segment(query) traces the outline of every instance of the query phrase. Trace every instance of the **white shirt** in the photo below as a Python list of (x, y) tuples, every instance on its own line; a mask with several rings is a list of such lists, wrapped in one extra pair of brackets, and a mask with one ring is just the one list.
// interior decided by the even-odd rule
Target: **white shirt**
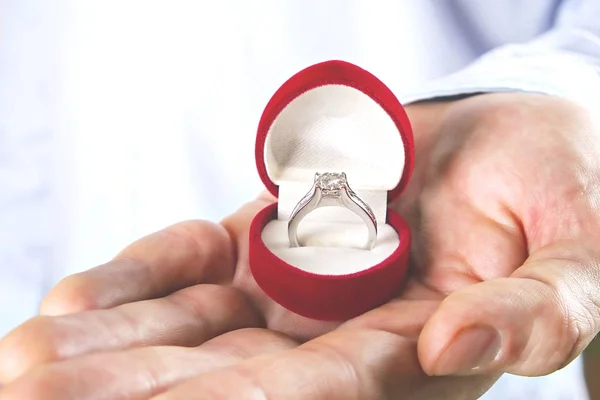
[[(359, 65), (382, 79), (403, 102), (452, 94), (488, 91), (535, 91), (563, 97), (591, 107), (600, 103), (600, 0), (403, 0), (389, 1), (331, 0), (177, 1), (121, 0), (85, 1), (5, 0), (0, 3), (0, 239), (0, 336), (36, 312), (41, 297), (60, 277), (103, 263), (131, 241), (179, 220), (192, 218), (221, 219), (263, 189), (255, 169), (253, 149), (258, 118), (271, 95), (287, 78), (304, 67), (328, 59), (342, 59)], [(579, 360), (564, 370), (543, 378), (503, 377), (483, 399), (586, 399)]]

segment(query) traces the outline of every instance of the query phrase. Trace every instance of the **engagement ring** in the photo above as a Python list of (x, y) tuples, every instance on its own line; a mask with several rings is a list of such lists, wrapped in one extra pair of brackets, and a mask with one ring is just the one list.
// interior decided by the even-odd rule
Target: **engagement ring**
[(377, 223), (376, 218), (370, 207), (354, 193), (348, 184), (346, 174), (344, 173), (326, 173), (316, 173), (313, 185), (310, 191), (301, 199), (292, 212), (288, 224), (288, 235), (291, 247), (299, 247), (297, 232), (298, 227), (302, 219), (316, 208), (328, 206), (337, 206), (345, 208), (357, 214), (366, 223), (368, 230), (368, 238), (365, 248), (370, 250), (374, 247), (377, 237)]

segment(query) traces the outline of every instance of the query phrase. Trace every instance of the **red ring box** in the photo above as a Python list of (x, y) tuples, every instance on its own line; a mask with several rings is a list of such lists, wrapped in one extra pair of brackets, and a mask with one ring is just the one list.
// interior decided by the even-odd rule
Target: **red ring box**
[[(350, 319), (387, 302), (400, 293), (407, 273), (411, 238), (408, 225), (399, 214), (388, 208), (388, 204), (399, 196), (409, 181), (414, 165), (414, 144), (411, 126), (404, 109), (392, 92), (376, 77), (360, 67), (343, 61), (333, 60), (311, 66), (295, 74), (278, 89), (265, 108), (258, 127), (255, 151), (258, 172), (265, 186), (279, 200), (257, 214), (251, 224), (249, 256), (250, 269), (257, 283), (270, 298), (292, 312), (315, 320), (340, 321)], [(316, 172), (345, 172), (351, 188), (372, 207), (378, 221), (378, 240), (373, 250), (361, 249), (367, 231), (361, 219), (344, 208), (324, 207), (315, 210), (302, 221), (297, 231), (302, 247), (290, 247), (287, 234), (287, 221), (294, 206), (311, 187)]]

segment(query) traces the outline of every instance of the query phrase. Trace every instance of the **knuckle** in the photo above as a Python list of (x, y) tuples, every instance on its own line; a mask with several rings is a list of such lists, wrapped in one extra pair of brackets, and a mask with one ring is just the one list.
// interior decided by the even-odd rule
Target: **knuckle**
[(203, 284), (181, 290), (171, 295), (167, 299), (198, 325), (199, 330), (210, 334), (221, 333), (226, 330), (248, 326), (264, 325), (262, 318), (246, 295), (238, 290), (227, 286), (207, 284)]
[(186, 253), (196, 260), (201, 264), (207, 257), (207, 251), (210, 250), (199, 238), (211, 237), (210, 230), (205, 227), (204, 224), (197, 224), (201, 226), (195, 226), (186, 221), (172, 226), (160, 232), (159, 235), (163, 237), (169, 243), (169, 247), (176, 249), (184, 254)]
[[(214, 304), (216, 298), (220, 304), (234, 305), (242, 301), (242, 295), (236, 290), (226, 286), (207, 284), (203, 284), (178, 291), (168, 298), (178, 306), (182, 307), (188, 312), (195, 317), (205, 316), (209, 310), (210, 304)], [(206, 300), (213, 299), (210, 301)]]
[[(157, 239), (165, 242), (167, 246), (177, 251), (183, 251), (187, 254), (190, 253), (202, 260), (204, 256), (202, 246), (198, 246), (197, 240), (194, 240), (193, 236), (203, 229), (192, 228), (189, 223), (185, 222), (171, 226), (155, 233)], [(202, 235), (206, 233), (199, 233)]]
[(207, 315), (211, 314), (210, 306), (206, 304), (202, 295), (203, 290), (196, 290), (203, 287), (204, 285), (181, 290), (171, 295), (166, 298), (169, 302), (179, 309), (189, 320), (194, 321), (195, 330), (198, 332), (210, 332), (213, 328)]
[[(566, 255), (553, 265), (548, 266), (544, 272), (548, 277), (548, 283), (553, 289), (566, 325), (570, 327), (572, 350), (574, 356), (578, 355), (583, 349), (589, 338), (594, 336), (600, 328), (600, 314), (598, 286), (597, 279), (600, 275), (598, 264), (591, 259), (586, 257), (582, 258), (582, 254), (586, 253), (581, 249), (579, 254)], [(565, 269), (571, 272), (565, 275)]]
[(557, 336), (559, 344), (554, 355), (550, 357), (547, 366), (549, 372), (553, 372), (562, 368), (568, 364), (577, 357), (582, 337), (578, 322), (569, 311), (565, 311), (561, 313), (563, 317), (561, 321), (563, 323), (562, 328)]
[(206, 350), (213, 351), (225, 355), (229, 355), (238, 359), (245, 359), (254, 356), (258, 348), (261, 354), (267, 354), (291, 349), (297, 347), (298, 343), (288, 336), (279, 332), (262, 328), (242, 328), (236, 330), (230, 331), (218, 336), (203, 344), (202, 348)]
[(84, 273), (78, 273), (67, 277), (61, 280), (45, 297), (42, 301), (40, 309), (43, 315), (60, 315), (69, 314), (99, 308), (98, 300), (94, 293), (95, 293), (93, 284)]
[(214, 246), (206, 246), (207, 239), (218, 242), (226, 242), (228, 238), (226, 233), (220, 225), (208, 221), (200, 220), (191, 220), (181, 222), (167, 228), (162, 232), (171, 237), (171, 238), (175, 243), (180, 242), (184, 246), (191, 246), (194, 248), (202, 250), (208, 250)]
[(194, 264), (201, 265), (215, 258), (222, 260), (219, 264), (219, 268), (215, 268), (211, 271), (207, 271), (209, 275), (208, 279), (221, 279), (225, 276), (229, 276), (227, 265), (233, 266), (234, 262), (233, 257), (234, 251), (228, 231), (221, 225), (206, 221), (191, 220), (178, 223), (167, 228), (159, 233), (170, 243), (169, 247), (176, 248), (181, 252), (189, 255), (190, 259), (194, 259)]
[(268, 203), (272, 203), (269, 199), (261, 196), (259, 199), (250, 201), (243, 204), (238, 210), (221, 221), (222, 226), (226, 231), (229, 236), (238, 239), (245, 234), (248, 224), (254, 217), (259, 212), (266, 207)]
[(268, 385), (265, 385), (257, 375), (257, 371), (241, 365), (236, 365), (236, 366), (228, 370), (237, 382), (242, 382), (241, 386), (246, 393), (252, 393), (252, 397), (257, 400), (270, 400), (274, 399), (273, 395), (269, 393)]
[(227, 237), (220, 225), (208, 221), (200, 220), (189, 220), (180, 222), (153, 233), (131, 244), (117, 255), (116, 259), (129, 259), (136, 262), (145, 259), (148, 252), (148, 247), (158, 247), (162, 249), (168, 249), (173, 253), (177, 253), (181, 259), (190, 259), (199, 264), (209, 256), (211, 251), (221, 248)]
[(576, 358), (583, 351), (585, 344), (594, 327), (598, 322), (594, 322), (595, 318), (590, 312), (590, 305), (584, 294), (585, 279), (577, 273), (564, 274), (565, 268), (574, 271), (580, 270), (580, 264), (574, 259), (566, 256), (551, 263), (546, 262), (538, 263), (527, 271), (527, 276), (541, 283), (547, 293), (547, 300), (542, 302), (544, 306), (540, 314), (540, 318), (547, 318), (543, 328), (547, 332), (540, 332), (540, 337), (544, 338), (543, 342), (538, 343), (538, 347), (545, 348), (543, 359), (531, 355), (530, 359), (537, 359), (544, 364), (541, 368), (549, 373), (564, 367)]

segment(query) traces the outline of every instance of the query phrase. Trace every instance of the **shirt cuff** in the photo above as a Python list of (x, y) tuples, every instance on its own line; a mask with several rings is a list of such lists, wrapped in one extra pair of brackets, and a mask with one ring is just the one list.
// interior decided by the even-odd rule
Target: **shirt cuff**
[(600, 106), (600, 77), (594, 66), (586, 62), (580, 55), (563, 52), (540, 50), (532, 53), (531, 49), (524, 50), (517, 45), (503, 47), (502, 49), (490, 52), (462, 70), (437, 80), (428, 82), (416, 91), (399, 96), (402, 103), (407, 105), (414, 102), (445, 97), (494, 92), (523, 92), (538, 93), (560, 97), (590, 109), (598, 110)]

